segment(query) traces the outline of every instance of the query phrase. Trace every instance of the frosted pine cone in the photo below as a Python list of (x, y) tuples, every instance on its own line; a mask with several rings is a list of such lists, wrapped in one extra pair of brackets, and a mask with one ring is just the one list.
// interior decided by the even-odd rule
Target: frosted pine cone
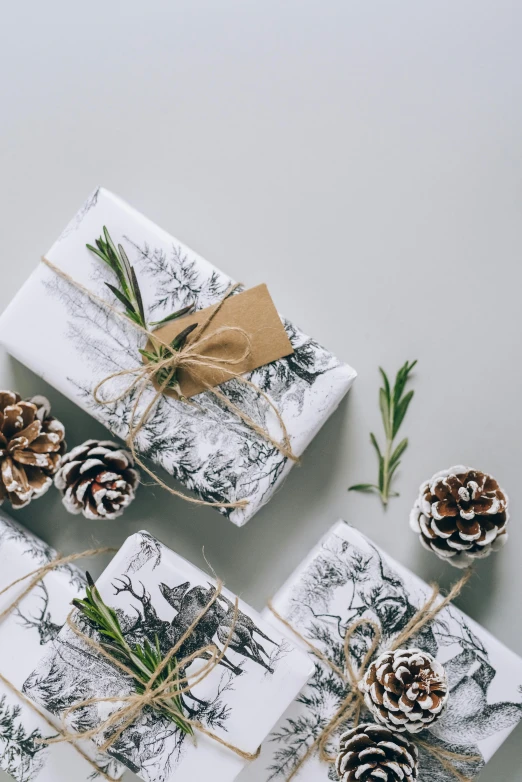
[(364, 695), (365, 703), (378, 723), (383, 724), (394, 731), (415, 733), (425, 729), (438, 718), (448, 698), (448, 686), (446, 674), (442, 665), (429, 654), (417, 649), (400, 649), (393, 652), (386, 652), (370, 665), (359, 686)]
[(9, 391), (0, 391), (0, 504), (8, 498), (14, 508), (23, 508), (33, 499), (42, 496), (53, 482), (52, 477), (59, 467), (60, 459), (66, 448), (64, 425), (50, 415), (51, 405), (45, 397), (39, 395), (23, 402), (19, 394)]
[(446, 559), (453, 565), (460, 568), (467, 567), (475, 559), (487, 557), (492, 551), (500, 548), (507, 540), (508, 498), (495, 479), (485, 473), (462, 466), (456, 466), (436, 474), (428, 481), (421, 485), (419, 496), (410, 515), (410, 527), (419, 534), (422, 544), (442, 559)]
[(76, 514), (82, 513), (88, 519), (113, 519), (122, 514), (124, 510), (134, 499), (139, 477), (131, 454), (112, 441), (89, 440), (75, 448), (62, 459), (61, 465), (55, 479), (55, 485), (63, 494), (63, 503), (69, 512)]
[(418, 778), (418, 751), (414, 744), (383, 726), (372, 724), (363, 724), (343, 734), (340, 739), (339, 753), (336, 760), (336, 769), (341, 782), (415, 782)]

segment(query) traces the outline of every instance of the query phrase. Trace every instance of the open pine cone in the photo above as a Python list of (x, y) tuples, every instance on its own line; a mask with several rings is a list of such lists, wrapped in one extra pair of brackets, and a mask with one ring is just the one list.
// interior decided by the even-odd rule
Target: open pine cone
[(55, 478), (55, 485), (63, 494), (63, 503), (69, 512), (76, 514), (82, 513), (88, 519), (113, 519), (122, 514), (124, 510), (134, 499), (139, 477), (131, 454), (112, 441), (89, 440), (75, 448), (63, 458), (60, 468)]
[(508, 498), (495, 479), (485, 473), (462, 466), (456, 466), (436, 474), (428, 481), (421, 485), (420, 492), (410, 516), (410, 527), (420, 535), (421, 543), (429, 550), (459, 568), (467, 567), (475, 559), (487, 557), (492, 551), (501, 547), (507, 540)]
[(8, 498), (14, 508), (23, 508), (33, 499), (42, 496), (53, 482), (52, 477), (59, 467), (60, 459), (66, 448), (64, 425), (50, 415), (51, 405), (45, 397), (39, 396), (23, 401), (19, 394), (9, 391), (0, 391), (0, 504)]
[(363, 724), (343, 734), (340, 739), (339, 752), (336, 761), (336, 769), (341, 782), (415, 782), (418, 778), (418, 751), (414, 744), (383, 726), (372, 724)]
[(415, 733), (425, 729), (438, 718), (448, 698), (449, 692), (446, 674), (442, 665), (429, 654), (418, 649), (400, 649), (384, 653), (370, 665), (359, 686), (364, 695), (365, 703), (377, 721), (394, 731)]

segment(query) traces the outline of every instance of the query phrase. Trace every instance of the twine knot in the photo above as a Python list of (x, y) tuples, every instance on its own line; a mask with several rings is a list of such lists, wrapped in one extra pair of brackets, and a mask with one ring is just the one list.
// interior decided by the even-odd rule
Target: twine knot
[[(317, 647), (313, 644), (276, 610), (273, 604), (270, 600), (267, 606), (273, 614), (286, 628), (303, 642), (317, 658), (341, 678), (349, 691), (326, 726), (302, 756), (287, 777), (285, 782), (290, 782), (316, 751), (321, 760), (330, 764), (335, 763), (336, 757), (328, 753), (328, 745), (341, 726), (352, 719), (355, 728), (359, 724), (361, 712), (365, 706), (364, 695), (359, 687), (370, 663), (382, 640), (381, 626), (371, 619), (362, 618), (353, 623), (345, 634), (343, 646), (343, 668), (339, 666)], [(459, 594), (472, 575), (471, 567), (439, 603), (440, 590), (437, 584), (432, 584), (432, 594), (411, 618), (405, 627), (390, 645), (387, 651), (394, 651), (400, 648), (428, 624)], [(456, 777), (459, 782), (469, 782), (469, 778), (459, 771), (455, 764), (461, 762), (470, 762), (482, 760), (479, 756), (458, 754), (432, 745), (420, 739), (411, 737), (418, 745), (435, 757), (446, 770)], [(373, 640), (359, 667), (355, 669), (351, 661), (350, 643), (354, 634), (363, 624), (373, 629)]]
[[(136, 451), (135, 440), (159, 399), (169, 390), (174, 390), (179, 401), (188, 404), (195, 404), (183, 396), (177, 380), (177, 372), (182, 369), (190, 371), (203, 387), (215, 397), (250, 429), (268, 442), (286, 458), (295, 463), (299, 463), (299, 457), (293, 452), (288, 431), (280, 411), (267, 394), (258, 385), (233, 368), (250, 356), (252, 351), (250, 337), (243, 328), (225, 325), (207, 336), (205, 332), (227, 299), (240, 287), (240, 283), (232, 284), (183, 346), (178, 348), (160, 339), (156, 333), (128, 318), (126, 314), (98, 296), (43, 256), (41, 261), (60, 277), (147, 337), (149, 342), (157, 352), (157, 359), (136, 367), (112, 373), (97, 384), (93, 392), (94, 399), (101, 407), (115, 404), (136, 392), (128, 424), (129, 430), (126, 442), (137, 465), (159, 485), (171, 494), (193, 504), (231, 509), (241, 509), (248, 506), (248, 500), (244, 499), (228, 502), (200, 500), (189, 496), (170, 487), (140, 459)], [(203, 368), (218, 371), (226, 376), (226, 380), (234, 379), (257, 394), (274, 414), (281, 432), (281, 440), (273, 437), (266, 426), (260, 425), (218, 388), (213, 386), (197, 373)], [(243, 352), (234, 357), (209, 355), (204, 353), (213, 339), (237, 333), (244, 342)], [(108, 399), (100, 395), (101, 388), (109, 382), (127, 376), (135, 376), (121, 394)], [(142, 413), (137, 414), (144, 394), (152, 386), (157, 391)]]
[[(224, 587), (219, 580), (212, 596), (180, 638), (158, 664), (146, 685), (135, 672), (114, 656), (99, 642), (85, 633), (74, 623), (70, 613), (66, 624), (80, 640), (133, 680), (143, 691), (120, 695), (92, 697), (75, 703), (62, 713), (62, 729), (59, 736), (49, 739), (46, 743), (74, 742), (109, 735), (100, 746), (101, 751), (107, 751), (136, 720), (147, 706), (178, 724), (181, 720), (185, 726), (189, 726), (189, 732), (193, 737), (196, 730), (247, 761), (251, 761), (258, 757), (260, 749), (253, 753), (245, 751), (205, 728), (199, 721), (186, 716), (183, 710), (181, 698), (216, 669), (225, 656), (235, 631), (239, 613), (239, 600), (236, 596), (230, 631), (223, 649), (219, 650), (215, 644), (210, 643), (177, 660), (176, 655), (212, 606), (219, 598)], [(115, 704), (116, 709), (110, 716), (95, 727), (85, 731), (71, 731), (68, 726), (68, 718), (78, 711), (96, 704)], [(187, 674), (187, 667), (197, 659), (205, 661), (194, 674)]]

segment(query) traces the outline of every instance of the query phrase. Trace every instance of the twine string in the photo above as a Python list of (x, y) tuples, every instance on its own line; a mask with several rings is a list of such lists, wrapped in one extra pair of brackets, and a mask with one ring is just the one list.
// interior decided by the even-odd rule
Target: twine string
[[(16, 688), (7, 678), (0, 674), (0, 681), (18, 698), (26, 705), (39, 715), (52, 730), (54, 734), (60, 730), (27, 696)], [(119, 782), (119, 780), (112, 777), (104, 771), (82, 751), (80, 747), (74, 745), (74, 749), (80, 754), (83, 759), (87, 761), (96, 773), (108, 782)], [(46, 745), (52, 743), (51, 739), (40, 740), (35, 740), (39, 743)]]
[[(154, 332), (129, 319), (126, 314), (76, 280), (43, 256), (41, 261), (56, 274), (99, 304), (146, 336), (156, 348), (161, 348), (166, 357), (151, 362), (112, 373), (97, 384), (93, 392), (94, 400), (103, 407), (114, 404), (135, 393), (129, 421), (129, 431), (126, 442), (136, 462), (144, 472), (169, 493), (195, 505), (214, 506), (233, 509), (244, 508), (248, 505), (248, 500), (244, 499), (231, 502), (212, 502), (191, 497), (170, 487), (146, 465), (136, 452), (136, 438), (159, 400), (168, 388), (177, 371), (181, 369), (189, 370), (191, 374), (209, 392), (254, 432), (266, 440), (286, 458), (298, 464), (299, 459), (293, 452), (287, 427), (278, 408), (266, 393), (255, 383), (233, 368), (252, 355), (251, 339), (246, 331), (240, 327), (222, 326), (211, 334), (204, 335), (223, 305), (240, 285), (231, 285), (222, 298), (210, 311), (188, 341), (179, 350), (163, 340)], [(272, 436), (266, 427), (260, 425), (222, 392), (206, 380), (200, 373), (205, 369), (219, 371), (225, 375), (227, 380), (235, 379), (245, 387), (251, 389), (265, 401), (276, 417), (282, 436), (280, 441)], [(243, 342), (243, 351), (234, 357), (215, 357), (204, 352), (212, 341), (230, 334), (238, 334)], [(109, 399), (99, 395), (105, 384), (123, 377), (134, 377), (120, 394)], [(155, 387), (155, 393), (143, 412), (138, 415), (138, 409), (149, 386)], [(164, 371), (167, 375), (157, 388), (153, 381)], [(178, 400), (188, 404), (194, 403), (178, 395)]]
[[(91, 697), (75, 703), (62, 713), (62, 729), (58, 737), (50, 739), (49, 743), (72, 742), (109, 735), (100, 746), (101, 751), (107, 751), (138, 718), (146, 707), (150, 707), (161, 713), (180, 719), (200, 733), (230, 750), (243, 759), (251, 761), (259, 756), (260, 748), (254, 753), (245, 751), (209, 730), (199, 721), (186, 716), (173, 701), (173, 697), (181, 696), (208, 677), (224, 658), (234, 635), (239, 612), (239, 599), (235, 599), (234, 612), (230, 630), (223, 648), (219, 650), (215, 644), (210, 643), (191, 653), (180, 660), (175, 659), (175, 664), (164, 680), (158, 683), (160, 677), (211, 607), (218, 600), (223, 588), (222, 582), (218, 581), (212, 597), (157, 666), (142, 692), (133, 692), (127, 695)], [(72, 731), (68, 725), (68, 720), (76, 711), (101, 704), (117, 704), (118, 708), (106, 719), (91, 729), (84, 731)], [(144, 682), (134, 671), (113, 656), (97, 641), (85, 633), (74, 623), (70, 614), (67, 620), (67, 625), (81, 641), (143, 687)], [(192, 674), (185, 673), (187, 668), (193, 661), (209, 655), (202, 667)]]
[(58, 568), (76, 561), (82, 558), (87, 558), (117, 551), (117, 548), (106, 547), (104, 548), (92, 549), (82, 552), (65, 556), (58, 554), (49, 562), (20, 577), (0, 590), (0, 597), (9, 591), (17, 585), (30, 578), (28, 585), (16, 599), (0, 612), (0, 622), (9, 614), (16, 609), (22, 601), (37, 585), (48, 573)]
[[(343, 655), (344, 669), (337, 665), (278, 612), (270, 600), (267, 605), (273, 615), (323, 663), (341, 678), (348, 688), (348, 692), (326, 726), (308, 747), (294, 768), (286, 778), (286, 782), (290, 782), (313, 755), (317, 752), (321, 760), (331, 764), (337, 759), (329, 753), (327, 747), (340, 726), (352, 719), (355, 728), (359, 723), (361, 712), (365, 707), (364, 696), (359, 687), (370, 663), (382, 640), (382, 630), (374, 620), (361, 618), (354, 622), (346, 632), (343, 645)], [(434, 620), (437, 615), (454, 599), (458, 596), (472, 575), (471, 567), (443, 599), (437, 602), (441, 592), (437, 584), (432, 584), (432, 594), (411, 618), (405, 627), (390, 645), (389, 651), (395, 651), (414, 637), (421, 629)], [(460, 754), (434, 746), (422, 740), (414, 739), (417, 744), (436, 758), (446, 771), (450, 772), (460, 782), (469, 782), (469, 778), (459, 771), (455, 764), (461, 762), (474, 762), (483, 760), (481, 756)], [(373, 631), (373, 640), (357, 670), (353, 667), (350, 650), (350, 643), (354, 633), (362, 625), (369, 626)]]
[[(0, 590), (0, 597), (26, 580), (30, 580), (22, 592), (4, 609), (0, 613), (0, 622), (19, 606), (22, 601), (42, 580), (49, 572), (83, 558), (94, 557), (102, 554), (115, 552), (117, 549), (109, 547), (103, 547), (65, 556), (58, 554), (49, 562), (18, 578)], [(0, 681), (17, 697), (34, 712), (39, 715), (52, 730), (54, 734), (61, 733), (60, 729), (22, 692), (7, 678), (0, 673)], [(96, 773), (108, 782), (119, 782), (104, 771), (76, 745), (72, 745), (75, 750), (93, 769)], [(54, 736), (44, 739), (36, 739), (37, 743), (45, 745), (54, 743)]]

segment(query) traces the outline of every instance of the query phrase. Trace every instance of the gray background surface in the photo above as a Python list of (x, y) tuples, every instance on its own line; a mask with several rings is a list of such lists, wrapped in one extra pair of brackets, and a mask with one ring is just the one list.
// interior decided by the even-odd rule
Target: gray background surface
[[(520, 523), (521, 424), (522, 420), (520, 351), (522, 87), (521, 3), (498, 0), (367, 2), (293, 0), (76, 3), (50, 1), (3, 5), (1, 64), (0, 310), (5, 306), (90, 191), (99, 183), (115, 191), (193, 248), (249, 285), (266, 280), (280, 310), (357, 369), (360, 375), (349, 397), (322, 431), (276, 497), (242, 530), (209, 509), (195, 510), (153, 488), (143, 486), (134, 505), (120, 521), (95, 523), (67, 515), (55, 490), (17, 515), (25, 524), (66, 553), (95, 543), (118, 544), (129, 534), (144, 527), (200, 565), (202, 549), (229, 586), (259, 609), (337, 517), (347, 518), (420, 576), (448, 584), (457, 573), (423, 550), (408, 527), (408, 514), (421, 480), (460, 461), (492, 472), (512, 496), (511, 545), (481, 566), (458, 604), (510, 647), (522, 655), (520, 622), (522, 529)], [(346, 493), (350, 482), (375, 480), (376, 466), (367, 433), (381, 430), (377, 404), (378, 364), (393, 372), (407, 358), (420, 360), (414, 381), (416, 396), (403, 428), (410, 439), (398, 483), (401, 495), (384, 514), (376, 498)], [(24, 395), (47, 392), (74, 445), (105, 430), (26, 369), (0, 354), (0, 384)], [(483, 782), (512, 782), (522, 779), (518, 729), (480, 776)]]

